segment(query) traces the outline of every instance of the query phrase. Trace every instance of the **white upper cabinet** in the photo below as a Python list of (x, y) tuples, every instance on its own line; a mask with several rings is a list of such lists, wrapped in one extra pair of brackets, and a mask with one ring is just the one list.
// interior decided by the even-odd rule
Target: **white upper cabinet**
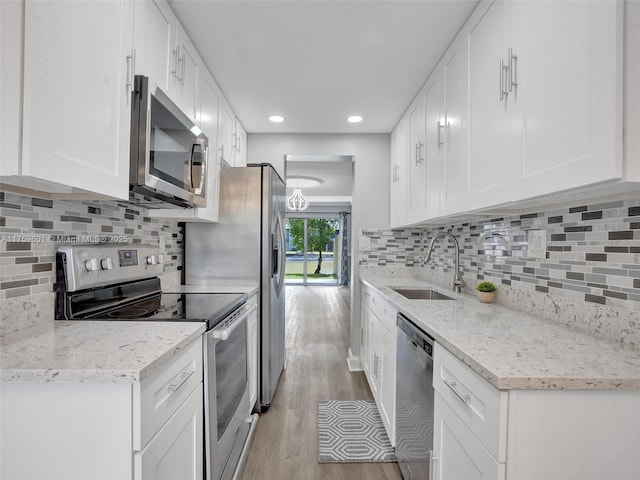
[(390, 226), (394, 228), (402, 226), (407, 223), (408, 190), (408, 173), (409, 169), (408, 146), (408, 134), (407, 127), (408, 121), (405, 115), (400, 121), (391, 134), (391, 147), (390, 177), (391, 181), (390, 188)]
[(135, 66), (136, 74), (147, 76), (167, 95), (171, 96), (174, 88), (174, 81), (177, 74), (177, 52), (176, 48), (177, 40), (178, 20), (166, 2), (154, 0), (140, 0), (135, 2)]
[(517, 87), (509, 93), (508, 62), (507, 55), (513, 44), (511, 31), (515, 24), (511, 16), (512, 2), (499, 0), (479, 5), (465, 26), (463, 36), (468, 49), (467, 93), (466, 104), (468, 109), (467, 126), (467, 146), (468, 150), (466, 191), (462, 192), (466, 199), (465, 208), (471, 210), (506, 202), (511, 199), (511, 185), (518, 174), (518, 159), (522, 154), (522, 101), (519, 97)]
[(444, 104), (443, 79), (441, 71), (437, 70), (428, 80), (424, 92), (424, 132), (425, 144), (423, 150), (424, 177), (423, 178), (425, 194), (420, 217), (415, 220), (438, 217), (440, 210), (440, 195), (443, 183), (443, 152), (445, 144), (446, 130), (446, 120), (444, 116)]
[(7, 159), (15, 165), (12, 169), (20, 178), (3, 178), (3, 182), (54, 193), (91, 192), (98, 196), (128, 199), (130, 116), (130, 98), (133, 74), (133, 3), (128, 1), (61, 2), (49, 1), (25, 2), (24, 60), (24, 85), (22, 158)]
[(424, 118), (424, 97), (421, 92), (416, 98), (409, 109), (408, 117), (409, 163), (409, 176), (408, 181), (409, 193), (408, 216), (409, 222), (413, 222), (417, 219), (421, 218), (424, 212), (426, 194), (425, 183), (425, 141)]
[(175, 89), (174, 92), (174, 101), (183, 112), (193, 120), (197, 120), (199, 116), (199, 107), (198, 88), (200, 80), (200, 71), (202, 67), (202, 60), (183, 27), (178, 23), (176, 52), (177, 64), (177, 70), (174, 80)]
[(562, 0), (551, 2), (514, 1), (514, 24), (523, 26), (511, 45), (514, 54), (512, 76), (517, 80), (516, 91), (524, 105), (525, 115), (522, 125), (524, 132), (524, 153), (520, 167), (522, 181), (518, 186), (516, 198), (523, 198), (545, 194), (623, 177), (622, 158), (618, 150), (622, 138), (621, 115), (618, 99), (621, 92), (622, 69), (619, 30), (619, 3), (603, 1), (580, 2)]
[(234, 133), (235, 125), (235, 115), (225, 99), (220, 105), (219, 118), (218, 134), (219, 132), (217, 157), (229, 166), (235, 166), (235, 137)]
[(462, 70), (465, 63), (463, 44), (460, 35), (446, 53), (440, 63), (442, 71), (442, 78), (444, 89), (443, 119), (440, 120), (439, 145), (442, 157), (441, 161), (442, 169), (440, 195), (440, 216), (458, 211), (460, 200), (460, 192), (463, 187), (461, 182), (462, 172), (466, 171), (462, 163), (467, 157), (463, 155), (465, 143), (466, 124), (462, 120), (463, 111), (462, 96), (462, 88), (464, 75)]
[(235, 127), (234, 138), (235, 142), (234, 155), (234, 166), (239, 167), (243, 167), (247, 165), (247, 134), (239, 119), (236, 116), (235, 121)]
[[(630, 135), (622, 142), (623, 121), (630, 132), (638, 122), (633, 108), (623, 107), (623, 101), (632, 104), (636, 94), (632, 85), (640, 64), (633, 26), (639, 14), (635, 6), (615, 1), (605, 2), (498, 0), (482, 0), (436, 67), (406, 114), (409, 119), (407, 147), (409, 157), (408, 214), (404, 219), (393, 210), (391, 225), (395, 227), (438, 221), (449, 217), (475, 213), (499, 212), (502, 207), (522, 208), (608, 195), (636, 189), (640, 170), (634, 163), (637, 152)], [(391, 184), (396, 183), (397, 162), (392, 158)], [(623, 75), (627, 77), (627, 87), (623, 92)], [(622, 26), (625, 21), (628, 25), (624, 39)]]
[(577, 2), (573, 1), (533, 2), (516, 0), (483, 3), (473, 14), (464, 31), (469, 50), (468, 65), (468, 174), (467, 207), (474, 209), (551, 194), (623, 177), (623, 165), (619, 147), (621, 143), (621, 109), (619, 103), (622, 73), (621, 52), (620, 5), (616, 2)]

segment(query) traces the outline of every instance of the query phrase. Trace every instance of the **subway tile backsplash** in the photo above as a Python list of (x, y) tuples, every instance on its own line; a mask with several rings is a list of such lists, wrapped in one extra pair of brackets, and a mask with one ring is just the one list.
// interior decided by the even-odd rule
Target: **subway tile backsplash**
[[(55, 253), (58, 246), (71, 243), (118, 243), (158, 245), (165, 250), (167, 260), (164, 267), (163, 282), (179, 284), (182, 265), (182, 233), (176, 220), (149, 218), (147, 209), (124, 202), (112, 201), (77, 201), (42, 199), (8, 192), (0, 192), (0, 325), (0, 334), (6, 334), (34, 323), (35, 310), (42, 310), (44, 303), (49, 314), (40, 316), (39, 321), (51, 320), (53, 308), (49, 308), (48, 302), (53, 302), (53, 295), (55, 279)], [(24, 322), (13, 317), (10, 327), (5, 320), (8, 315), (24, 317)]]
[[(448, 284), (453, 278), (453, 243), (443, 237), (436, 242), (430, 263), (424, 264), (426, 250), (434, 234), (444, 231), (454, 234), (460, 245), (460, 260), (467, 293), (474, 293), (475, 285), (484, 279), (497, 284), (504, 301), (515, 291), (533, 296), (542, 295), (552, 299), (561, 299), (624, 310), (636, 317), (635, 330), (640, 332), (640, 216), (640, 199), (628, 199), (590, 205), (573, 205), (562, 208), (523, 215), (491, 219), (436, 228), (412, 228), (397, 230), (363, 230), (362, 235), (370, 239), (370, 248), (361, 250), (359, 265), (369, 267), (416, 267), (416, 275), (437, 278)], [(533, 231), (540, 231), (546, 242), (541, 254), (533, 256)]]

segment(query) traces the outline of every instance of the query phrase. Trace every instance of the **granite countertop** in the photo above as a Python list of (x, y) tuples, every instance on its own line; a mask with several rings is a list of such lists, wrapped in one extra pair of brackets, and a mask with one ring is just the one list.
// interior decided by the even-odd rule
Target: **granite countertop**
[(204, 285), (177, 285), (163, 288), (163, 292), (168, 293), (243, 293), (250, 296), (257, 292), (259, 287), (257, 283), (244, 281), (236, 283), (225, 281), (224, 283)]
[(114, 383), (137, 383), (161, 366), (174, 355), (202, 335), (206, 326), (200, 322), (72, 321), (55, 321), (30, 327), (0, 339), (0, 381), (6, 382)]
[[(361, 280), (378, 291), (391, 303), (440, 344), (497, 388), (505, 390), (517, 389), (640, 390), (640, 351), (527, 313), (495, 304), (482, 304), (473, 296), (455, 293), (414, 278), (380, 277), (364, 275)], [(457, 300), (409, 300), (388, 287), (431, 288)]]

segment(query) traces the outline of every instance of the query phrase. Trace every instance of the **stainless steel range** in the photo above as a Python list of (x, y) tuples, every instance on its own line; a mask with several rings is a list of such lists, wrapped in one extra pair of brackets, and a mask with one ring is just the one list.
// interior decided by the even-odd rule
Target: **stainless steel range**
[(258, 416), (250, 415), (247, 344), (247, 319), (256, 306), (246, 304), (247, 295), (239, 293), (162, 293), (158, 276), (163, 272), (164, 255), (157, 247), (138, 245), (92, 245), (60, 246), (57, 255), (57, 285), (56, 318), (63, 320), (131, 320), (205, 322), (207, 326), (204, 341), (204, 379), (205, 455), (208, 480), (233, 479), (240, 478)]

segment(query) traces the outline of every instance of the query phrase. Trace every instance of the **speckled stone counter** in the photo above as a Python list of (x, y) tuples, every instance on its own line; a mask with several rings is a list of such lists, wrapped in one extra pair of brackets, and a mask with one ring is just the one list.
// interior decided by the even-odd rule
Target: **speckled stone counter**
[[(497, 388), (505, 390), (520, 389), (629, 390), (640, 390), (640, 351), (624, 347), (611, 341), (593, 336), (527, 313), (493, 304), (482, 304), (473, 296), (457, 294), (414, 278), (381, 277), (362, 275), (361, 280), (381, 293), (386, 299), (444, 347)], [(457, 300), (409, 300), (388, 287), (431, 288)]]
[(31, 327), (0, 339), (0, 378), (2, 382), (52, 382), (75, 383), (127, 383), (138, 382), (161, 366), (178, 352), (197, 339), (204, 332), (205, 324), (197, 322), (73, 321), (56, 321)]

